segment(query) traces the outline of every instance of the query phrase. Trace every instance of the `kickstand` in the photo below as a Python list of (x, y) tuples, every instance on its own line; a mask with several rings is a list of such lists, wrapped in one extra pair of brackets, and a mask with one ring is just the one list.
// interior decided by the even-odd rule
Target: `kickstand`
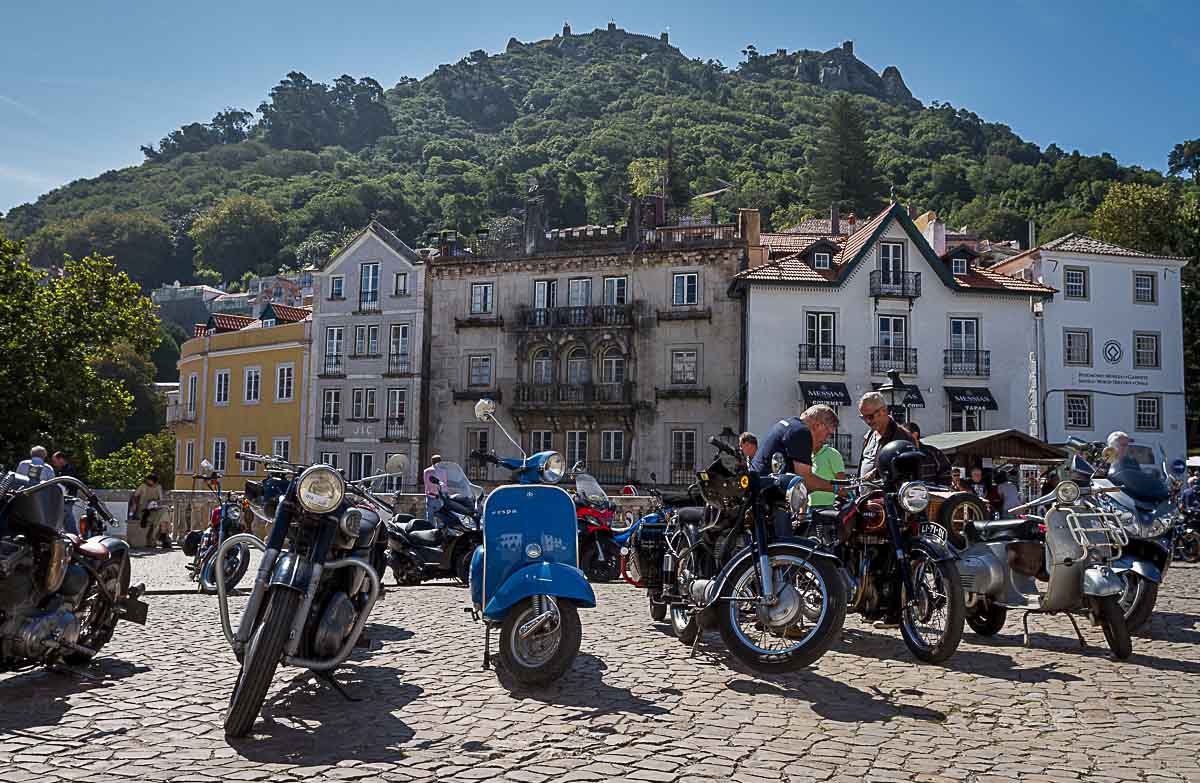
[(1087, 644), (1082, 634), (1073, 614), (1067, 611), (1067, 615), (1077, 635), (1081, 648), (1086, 648)]
[(363, 700), (350, 695), (341, 684), (335, 678), (332, 672), (314, 672), (318, 680), (325, 683), (341, 695), (346, 700), (350, 702), (358, 702)]
[(491, 627), (489, 624), (485, 624), (485, 646), (482, 670), (486, 670), (490, 669), (490, 635)]
[(694, 657), (697, 647), (703, 632), (703, 629), (699, 625), (699, 621), (697, 620), (697, 627), (695, 636), (689, 652), (689, 657)]
[(1023, 616), (1023, 646), (1027, 648), (1030, 647), (1029, 619), (1032, 612), (1026, 611)]

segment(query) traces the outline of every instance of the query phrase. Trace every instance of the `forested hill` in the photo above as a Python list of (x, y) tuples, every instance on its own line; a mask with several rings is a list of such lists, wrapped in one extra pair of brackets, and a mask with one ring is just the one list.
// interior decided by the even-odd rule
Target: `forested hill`
[[(468, 231), (519, 208), (529, 176), (541, 177), (553, 226), (616, 222), (623, 214), (621, 195), (663, 179), (654, 166), (670, 149), (670, 192), (677, 205), (698, 194), (726, 189), (700, 208), (726, 214), (738, 206), (758, 207), (768, 227), (780, 228), (828, 209), (829, 193), (858, 211), (873, 209), (892, 187), (898, 197), (999, 238), (1024, 237), (1027, 218), (1036, 217), (1043, 236), (1083, 228), (1113, 181), (1162, 183), (1159, 173), (1121, 166), (1110, 155), (1087, 156), (1025, 142), (1003, 124), (987, 122), (966, 109), (915, 101), (894, 66), (879, 73), (859, 61), (848, 47), (761, 54), (749, 46), (737, 67), (688, 57), (662, 39), (610, 29), (526, 43), (512, 40), (502, 54), (475, 51), (419, 80), (406, 78), (386, 90), (375, 79), (343, 77), (324, 85), (296, 71), (275, 86), (256, 111), (223, 110), (210, 121), (185, 126), (144, 147), (145, 163), (72, 183), (7, 213), (2, 228), (10, 237), (28, 239), (26, 254), (42, 264), (95, 250), (110, 253), (144, 286), (191, 277), (194, 263), (204, 279), (236, 280), (249, 270), (265, 271), (321, 260), (350, 232), (375, 217), (415, 244), (430, 230), (447, 227)], [(831, 120), (837, 95), (849, 94), (867, 143)], [(837, 191), (842, 174), (873, 170), (858, 191)], [(876, 61), (898, 53), (859, 52)]]

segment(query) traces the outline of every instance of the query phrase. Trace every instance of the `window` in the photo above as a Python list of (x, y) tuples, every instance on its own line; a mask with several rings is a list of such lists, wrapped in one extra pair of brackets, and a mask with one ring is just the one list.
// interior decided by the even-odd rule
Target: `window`
[(338, 456), (337, 452), (326, 451), (320, 453), (319, 463), (324, 464), (336, 469), (338, 468)]
[(546, 385), (553, 383), (553, 361), (549, 350), (545, 349), (541, 349), (535, 353), (531, 362), (531, 380), (533, 384)]
[(671, 385), (692, 385), (698, 383), (698, 350), (677, 350), (671, 352)]
[(675, 273), (673, 277), (673, 305), (678, 306), (698, 305), (698, 273)]
[(581, 347), (575, 347), (568, 355), (566, 363), (566, 383), (570, 385), (579, 385), (586, 384), (589, 380), (589, 376), (588, 359), (586, 351)]
[(379, 325), (369, 325), (367, 329), (367, 355), (372, 356), (380, 356), (380, 347), (379, 343), (380, 329)]
[[(258, 446), (256, 438), (243, 438), (241, 441), (241, 451), (245, 453), (257, 453)], [(250, 461), (240, 460), (240, 470), (243, 475), (252, 475), (256, 473), (256, 463)]]
[(547, 309), (557, 307), (557, 280), (539, 280), (534, 283), (535, 288), (534, 293), (534, 305), (535, 309)]
[(1159, 335), (1152, 333), (1134, 333), (1134, 368), (1160, 368)]
[(407, 413), (407, 388), (392, 388), (388, 389), (387, 406), (387, 417), (390, 422), (394, 422), (402, 424), (405, 422)]
[(587, 452), (587, 432), (583, 430), (572, 430), (566, 432), (566, 462), (569, 469), (578, 463), (582, 463), (586, 465), (588, 455)]
[(224, 473), (227, 466), (227, 443), (225, 439), (214, 439), (213, 444), (213, 469), (217, 472)]
[(360, 303), (377, 303), (379, 297), (380, 265), (377, 261), (360, 264)]
[(1092, 426), (1092, 398), (1090, 394), (1073, 393), (1065, 395), (1065, 426), (1069, 429), (1081, 429), (1090, 430)]
[(967, 260), (964, 258), (954, 258), (951, 260), (952, 266), (952, 275), (965, 275), (968, 270)]
[(604, 304), (615, 306), (627, 304), (627, 277), (606, 277), (604, 280)]
[(1087, 299), (1089, 295), (1088, 269), (1080, 267), (1064, 267), (1064, 297), (1068, 299)]
[(1135, 303), (1154, 304), (1157, 302), (1156, 289), (1156, 275), (1152, 272), (1134, 272), (1134, 299)]
[(184, 473), (193, 475), (195, 467), (195, 442), (191, 440), (188, 440), (185, 445)]
[(350, 452), (349, 457), (349, 480), (354, 481), (374, 474), (373, 454), (364, 452)]
[(603, 383), (610, 384), (620, 384), (625, 382), (625, 359), (616, 348), (611, 348), (606, 351), (602, 360), (601, 371), (601, 379)]
[(218, 370), (215, 375), (215, 396), (214, 401), (216, 405), (226, 405), (229, 403), (230, 389), (230, 370)]
[[(879, 333), (878, 342), (879, 347), (897, 349), (897, 353), (906, 346), (906, 319), (901, 316), (879, 316), (878, 321), (878, 329)], [(887, 357), (895, 361), (899, 361), (899, 355)]]
[(257, 367), (251, 367), (245, 369), (244, 380), (244, 402), (249, 403), (259, 403), (261, 394), (261, 368)]
[(957, 405), (952, 405), (950, 413), (951, 420), (950, 425), (950, 432), (970, 432), (983, 430), (983, 411), (972, 408), (963, 408)]
[(904, 243), (882, 242), (880, 246), (880, 268), (883, 285), (902, 285), (905, 268)]
[(822, 270), (828, 270), (831, 266), (831, 255), (827, 252), (816, 252), (813, 256), (813, 265), (815, 269)]
[(1162, 431), (1161, 407), (1161, 398), (1154, 396), (1140, 396), (1135, 398), (1135, 427), (1137, 431)]
[(365, 389), (361, 388), (354, 388), (352, 391), (352, 410), (350, 420), (359, 421), (364, 418)]
[(290, 363), (286, 364), (277, 365), (276, 370), (276, 401), (289, 401), (293, 400), (294, 388), (294, 365)]
[(188, 377), (187, 396), (187, 413), (194, 415), (196, 411), (196, 404), (198, 380), (198, 375), (194, 373)]
[[(467, 429), (467, 454), (477, 451), (488, 452), (490, 440), (488, 429)], [(489, 471), (487, 463), (471, 459), (467, 461), (467, 472), (468, 478), (478, 480), (487, 480)]]
[(344, 276), (338, 275), (330, 278), (330, 288), (329, 299), (334, 300), (344, 299)]
[(493, 295), (494, 287), (493, 283), (472, 283), (471, 288), (470, 311), (472, 315), (490, 314), (493, 310)]
[(285, 461), (290, 461), (290, 437), (279, 437), (273, 439), (272, 449), (273, 455)]
[(955, 352), (973, 352), (978, 350), (978, 320), (973, 318), (951, 318), (950, 323), (950, 349)]
[(1066, 365), (1081, 366), (1091, 366), (1092, 362), (1091, 351), (1091, 334), (1089, 330), (1079, 329), (1066, 329), (1064, 333), (1064, 361)]
[(379, 356), (379, 325), (360, 325), (355, 327), (355, 332), (354, 355), (359, 357), (368, 356)]
[(607, 431), (602, 431), (601, 452), (601, 461), (606, 462), (623, 462), (625, 450), (624, 447), (624, 431), (616, 430), (611, 430)]
[(836, 314), (828, 312), (808, 312), (806, 318), (806, 338), (808, 345), (830, 347), (836, 343)]
[(326, 425), (337, 425), (340, 421), (340, 412), (341, 390), (336, 388), (333, 388), (324, 390), (323, 398), (322, 417), (322, 423)]
[(408, 272), (397, 272), (394, 276), (393, 296), (403, 296), (409, 294), (408, 285)]
[(368, 421), (377, 421), (376, 388), (367, 388), (365, 391), (365, 403), (364, 418)]
[(475, 355), (469, 357), (469, 375), (468, 384), (471, 386), (490, 386), (492, 382), (492, 360), (490, 356), (486, 355)]
[(332, 358), (341, 357), (344, 341), (344, 327), (329, 327), (326, 329), (325, 352), (326, 358)]
[(592, 279), (584, 278), (577, 278), (568, 281), (568, 307), (584, 307), (590, 305)]
[(392, 356), (407, 356), (409, 353), (409, 334), (410, 328), (408, 324), (393, 324), (390, 328), (389, 351)]
[(531, 453), (553, 450), (553, 439), (551, 430), (535, 430), (531, 432)]
[(696, 456), (696, 430), (671, 430), (671, 483), (677, 485), (684, 485), (689, 484), (694, 480)]
[(272, 318), (266, 318), (262, 320), (262, 327), (267, 328), (272, 327), (276, 325), (276, 319)]

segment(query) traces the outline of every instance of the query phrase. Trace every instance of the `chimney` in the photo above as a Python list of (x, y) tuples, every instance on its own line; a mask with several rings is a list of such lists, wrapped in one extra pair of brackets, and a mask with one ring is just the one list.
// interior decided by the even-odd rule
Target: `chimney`
[(853, 47), (853, 41), (847, 40), (841, 44), (842, 51), (848, 54), (853, 55), (854, 52)]
[(928, 242), (935, 252), (939, 257), (946, 252), (946, 236), (945, 223), (934, 213), (927, 213), (932, 215), (932, 219), (927, 222), (922, 232)]
[(660, 42), (665, 45), (669, 45), (669, 34), (666, 30), (660, 34)]
[(838, 205), (835, 203), (831, 205), (830, 214), (830, 234), (840, 234), (840, 218)]
[(447, 229), (440, 232), (439, 253), (442, 257), (450, 257), (458, 255), (457, 250), (457, 232), (453, 230)]
[(1028, 224), (1028, 248), (1036, 247), (1037, 244), (1036, 239), (1036, 226), (1034, 218), (1030, 218)]
[(615, 21), (608, 21), (607, 28), (608, 32), (616, 32), (616, 26)]
[(760, 231), (761, 221), (760, 214), (757, 209), (738, 208), (738, 218), (739, 234), (747, 243), (750, 247), (755, 247), (761, 244), (761, 235)]

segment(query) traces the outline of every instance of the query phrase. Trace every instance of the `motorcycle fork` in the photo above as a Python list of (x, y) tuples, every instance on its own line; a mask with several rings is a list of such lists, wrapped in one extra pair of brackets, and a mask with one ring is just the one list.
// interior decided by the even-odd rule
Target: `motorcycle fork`
[(769, 555), (769, 547), (770, 543), (764, 514), (760, 505), (757, 501), (757, 492), (752, 497), (754, 513), (754, 530), (755, 570), (761, 589), (761, 601), (764, 606), (773, 606), (777, 600)]
[(294, 618), (286, 650), (287, 657), (297, 657), (309, 614), (321, 581), (324, 563), (333, 541), (335, 525), (327, 523), (322, 526), (310, 551), (305, 559), (311, 566), (309, 581), (299, 607)]
[[(894, 495), (888, 494), (885, 503), (885, 510), (889, 532), (892, 539), (894, 554), (904, 590), (909, 600), (915, 600), (916, 596), (915, 587), (908, 557), (905, 549), (900, 525), (901, 511), (896, 503)], [(904, 601), (900, 599), (900, 610), (904, 608)]]

